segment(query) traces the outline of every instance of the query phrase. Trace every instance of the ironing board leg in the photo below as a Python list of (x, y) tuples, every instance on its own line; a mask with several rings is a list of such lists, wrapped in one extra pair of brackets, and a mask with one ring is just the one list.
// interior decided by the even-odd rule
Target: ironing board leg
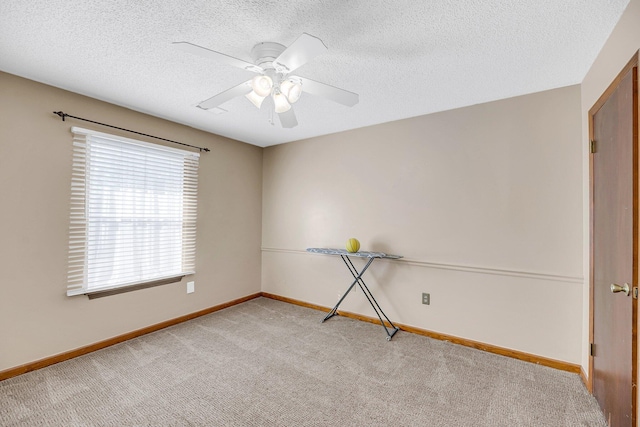
[[(327, 315), (321, 322), (325, 321), (337, 314), (337, 310), (342, 302), (353, 288), (359, 281), (359, 280), (362, 275), (367, 269), (371, 264), (375, 258), (370, 258), (369, 260), (363, 269), (358, 275), (354, 275), (355, 280), (352, 283), (347, 290), (342, 296), (337, 303)], [(344, 262), (345, 256), (341, 256)], [(352, 274), (353, 276), (353, 271)]]
[[(354, 278), (354, 280), (344, 294), (333, 308), (322, 321), (323, 322), (338, 314), (337, 309), (345, 298), (356, 284), (360, 287), (368, 301), (376, 313), (377, 316), (387, 335), (387, 339), (389, 342), (399, 329), (390, 321), (377, 302), (362, 278), (362, 276), (369, 267), (375, 258), (369, 258), (369, 260), (363, 269), (359, 273), (351, 261), (347, 256), (341, 255), (340, 256)], [(382, 318), (383, 317), (391, 327), (387, 327)]]

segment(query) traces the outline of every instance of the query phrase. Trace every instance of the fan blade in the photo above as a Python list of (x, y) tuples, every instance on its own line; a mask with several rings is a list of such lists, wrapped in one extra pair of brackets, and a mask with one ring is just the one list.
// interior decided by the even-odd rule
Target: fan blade
[(306, 78), (298, 77), (301, 81), (303, 91), (310, 94), (323, 97), (346, 106), (352, 107), (359, 102), (359, 95), (355, 93), (322, 83)]
[(292, 108), (287, 111), (283, 113), (278, 114), (281, 124), (283, 128), (292, 128), (298, 125), (298, 124), (293, 108)]
[(256, 65), (234, 57), (218, 52), (187, 42), (173, 42), (172, 44), (177, 48), (183, 51), (211, 59), (246, 70), (258, 73), (264, 73), (264, 69)]
[(273, 65), (277, 72), (287, 74), (298, 68), (316, 56), (324, 52), (328, 49), (319, 38), (303, 33), (273, 61)]
[(236, 97), (246, 95), (252, 91), (251, 80), (242, 83), (216, 95), (204, 101), (197, 105), (197, 107), (207, 110), (218, 106)]

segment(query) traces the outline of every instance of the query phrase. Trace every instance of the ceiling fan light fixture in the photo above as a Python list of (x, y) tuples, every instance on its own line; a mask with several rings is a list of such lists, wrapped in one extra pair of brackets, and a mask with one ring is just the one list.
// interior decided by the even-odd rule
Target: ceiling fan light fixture
[(275, 107), (275, 112), (278, 113), (283, 113), (291, 109), (291, 106), (287, 99), (285, 95), (279, 91), (276, 91), (273, 96), (274, 103)]
[(253, 91), (248, 94), (244, 96), (250, 101), (259, 109), (260, 109), (262, 103), (266, 97), (267, 96), (262, 96), (258, 95), (255, 91)]
[(263, 75), (254, 77), (251, 81), (251, 86), (256, 94), (260, 96), (265, 97), (269, 95), (273, 86), (273, 81), (269, 76)]
[(283, 81), (280, 86), (280, 91), (287, 97), (288, 101), (292, 104), (298, 101), (302, 93), (302, 87), (300, 82), (293, 80), (289, 79)]
[(303, 32), (289, 47), (273, 42), (262, 42), (255, 45), (251, 52), (253, 63), (219, 52), (187, 42), (173, 42), (174, 46), (185, 52), (213, 59), (219, 62), (256, 73), (254, 77), (198, 103), (197, 107), (206, 110), (212, 110), (237, 97), (246, 96), (259, 110), (267, 97), (268, 110), (279, 114), (280, 122), (283, 128), (292, 128), (298, 125), (292, 106), (300, 98), (303, 91), (316, 96), (320, 96), (351, 108), (359, 102), (359, 94), (295, 75), (290, 74), (318, 55), (326, 52), (327, 48), (319, 38)]

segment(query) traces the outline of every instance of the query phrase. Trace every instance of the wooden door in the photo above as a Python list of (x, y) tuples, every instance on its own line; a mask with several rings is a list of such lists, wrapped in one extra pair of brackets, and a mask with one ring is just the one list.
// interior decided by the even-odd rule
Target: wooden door
[[(637, 285), (638, 202), (637, 61), (637, 55), (590, 111), (590, 131), (595, 147), (591, 156), (591, 257), (592, 279), (591, 287), (592, 307), (591, 337), (593, 356), (590, 360), (590, 374), (593, 392), (611, 427), (635, 427), (636, 411), (636, 312), (637, 300), (633, 298), (633, 287)], [(612, 283), (624, 287), (627, 283), (631, 291), (629, 295), (619, 289), (612, 289)]]

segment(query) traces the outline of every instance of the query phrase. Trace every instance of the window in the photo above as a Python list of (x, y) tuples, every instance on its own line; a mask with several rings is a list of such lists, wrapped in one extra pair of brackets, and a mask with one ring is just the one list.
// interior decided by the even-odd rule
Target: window
[(179, 277), (195, 273), (195, 244), (196, 230), (198, 153), (147, 143), (73, 127), (73, 164), (69, 248), (69, 267), (67, 295), (90, 294)]

